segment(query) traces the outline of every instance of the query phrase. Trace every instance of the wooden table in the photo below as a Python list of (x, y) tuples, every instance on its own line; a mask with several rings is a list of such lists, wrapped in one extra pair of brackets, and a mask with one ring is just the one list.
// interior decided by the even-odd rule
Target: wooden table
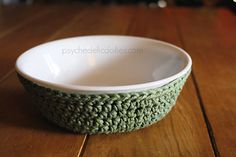
[[(229, 10), (222, 8), (215, 9), (203, 8), (183, 8), (149, 9), (144, 7), (124, 6), (113, 6), (107, 7), (89, 6), (13, 6), (0, 8), (0, 157), (96, 157), (174, 157), (181, 156), (208, 157), (212, 156), (235, 157), (236, 153), (236, 16)], [(187, 50), (193, 59), (193, 71), (184, 88), (174, 108), (166, 118), (150, 127), (129, 133), (106, 135), (77, 135), (62, 129), (45, 120), (33, 106), (31, 100), (18, 81), (14, 69), (14, 62), (21, 53), (34, 46), (47, 41), (65, 37), (86, 35), (90, 34), (112, 34), (131, 35), (149, 37), (166, 41), (177, 45)]]

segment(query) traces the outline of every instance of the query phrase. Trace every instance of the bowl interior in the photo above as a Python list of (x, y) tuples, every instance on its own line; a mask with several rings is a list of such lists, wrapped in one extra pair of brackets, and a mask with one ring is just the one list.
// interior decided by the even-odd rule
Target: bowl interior
[(132, 37), (110, 36), (94, 36), (90, 37), (71, 38), (60, 40), (41, 45), (31, 49), (19, 57), (17, 61), (17, 68), (20, 69), (20, 72), (26, 74), (31, 77), (44, 81), (62, 84), (86, 86), (119, 86), (139, 84), (161, 80), (177, 74), (189, 64), (189, 60), (181, 49), (159, 41), (141, 38)]

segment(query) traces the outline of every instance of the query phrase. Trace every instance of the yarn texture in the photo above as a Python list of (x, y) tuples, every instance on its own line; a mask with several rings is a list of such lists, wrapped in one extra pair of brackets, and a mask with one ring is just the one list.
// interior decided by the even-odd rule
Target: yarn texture
[(19, 74), (18, 77), (25, 88), (31, 95), (37, 107), (44, 116), (51, 121), (62, 127), (77, 133), (85, 134), (112, 133), (132, 131), (148, 126), (162, 119), (171, 109), (174, 106), (178, 96), (186, 80), (190, 73), (190, 70), (188, 73), (177, 79), (161, 87), (137, 92), (125, 93), (101, 94), (90, 94), (70, 93), (56, 90), (40, 86), (26, 79)]

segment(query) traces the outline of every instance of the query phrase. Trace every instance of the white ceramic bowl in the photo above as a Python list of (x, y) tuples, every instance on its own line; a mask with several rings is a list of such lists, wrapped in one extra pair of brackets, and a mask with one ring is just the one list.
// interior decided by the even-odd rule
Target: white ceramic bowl
[(87, 36), (83, 37), (78, 37), (59, 40), (46, 43), (33, 48), (24, 53), (17, 59), (16, 66), (17, 72), (26, 78), (40, 85), (55, 89), (72, 92), (82, 91), (80, 92), (106, 93), (140, 91), (147, 89), (159, 87), (164, 85), (172, 81), (185, 74), (190, 70), (192, 62), (190, 56), (182, 49), (171, 44), (164, 42), (145, 38), (125, 36)]
[(79, 133), (105, 133), (129, 131), (141, 128), (149, 125), (161, 119), (170, 111), (176, 100), (191, 69), (192, 62), (190, 56), (182, 49), (171, 44), (164, 42), (145, 38), (124, 36), (86, 36), (59, 40), (46, 43), (33, 48), (22, 54), (16, 61), (16, 70), (20, 79), (26, 90), (30, 92), (39, 108), (44, 116), (61, 126)]

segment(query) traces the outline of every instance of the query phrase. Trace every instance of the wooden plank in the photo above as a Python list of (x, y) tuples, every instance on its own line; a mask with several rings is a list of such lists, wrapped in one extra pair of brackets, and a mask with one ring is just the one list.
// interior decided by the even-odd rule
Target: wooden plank
[(227, 157), (236, 157), (236, 98), (236, 48), (235, 40), (236, 38), (236, 21), (235, 14), (225, 9), (204, 9), (198, 10), (182, 9), (175, 12), (184, 43), (186, 49), (190, 52), (193, 59), (193, 63), (194, 74), (196, 78), (196, 82), (199, 87), (200, 95), (207, 117), (209, 120), (209, 129), (212, 129), (212, 140), (215, 141), (215, 150), (216, 154)]
[[(214, 156), (212, 148), (207, 130), (196, 93), (191, 76), (185, 86), (177, 102), (176, 106), (168, 116), (158, 123), (141, 130), (129, 133), (106, 135), (99, 135), (89, 136), (84, 149), (83, 154), (84, 157), (97, 156), (103, 157), (104, 156), (128, 156), (133, 157), (168, 156), (193, 156), (197, 157), (208, 156)], [(163, 10), (154, 10), (142, 8), (138, 8), (129, 30), (128, 34), (133, 35), (146, 36), (164, 40), (179, 45), (181, 45), (180, 41), (171, 9)]]
[[(22, 27), (18, 28), (8, 35), (2, 38), (0, 38), (0, 45), (1, 49), (0, 58), (0, 65), (1, 69), (0, 74), (0, 78), (1, 78), (14, 67), (14, 64), (17, 56), (18, 56), (25, 51), (30, 48), (48, 40), (54, 33), (65, 25), (66, 25), (68, 21), (74, 17), (80, 8), (69, 8), (57, 7), (53, 6), (55, 7), (42, 9), (43, 10), (51, 10), (51, 11), (45, 14), (42, 15), (44, 16), (35, 17), (35, 19), (30, 22)], [(29, 14), (33, 14), (33, 10), (32, 9), (29, 13)], [(59, 17), (64, 17), (62, 18), (57, 18)], [(19, 21), (14, 21), (17, 22)]]

